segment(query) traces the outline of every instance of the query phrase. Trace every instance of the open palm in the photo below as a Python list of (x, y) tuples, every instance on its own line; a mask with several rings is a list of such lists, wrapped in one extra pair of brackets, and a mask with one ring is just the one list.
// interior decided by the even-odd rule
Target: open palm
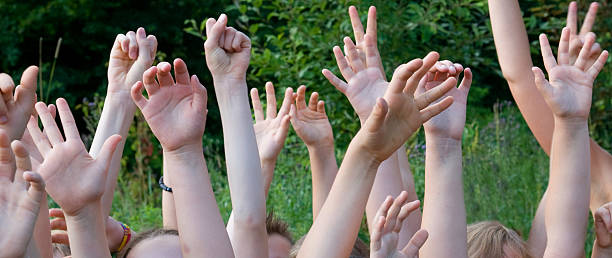
[(35, 107), (45, 128), (46, 138), (38, 127), (28, 129), (33, 138), (40, 139), (49, 139), (45, 141), (36, 141), (37, 146), (44, 159), (38, 170), (47, 183), (46, 190), (67, 214), (72, 215), (77, 214), (85, 205), (99, 200), (104, 193), (105, 187), (106, 178), (109, 162), (121, 137), (117, 135), (111, 136), (105, 142), (99, 156), (95, 159), (89, 155), (81, 139), (73, 117), (67, 103), (64, 99), (58, 99), (56, 103), (66, 137), (65, 142), (45, 103), (37, 103)]
[[(132, 89), (132, 97), (144, 116), (152, 131), (166, 151), (171, 151), (187, 144), (201, 143), (201, 138), (204, 132), (207, 112), (206, 106), (207, 102), (206, 90), (195, 75), (190, 78), (185, 62), (177, 58), (174, 63), (176, 83), (170, 73), (171, 67), (169, 63), (163, 62), (156, 67), (152, 67), (143, 74), (143, 81), (135, 84)], [(148, 101), (142, 94), (143, 82), (149, 96)]]
[(318, 93), (314, 92), (310, 97), (308, 106), (306, 105), (305, 96), (306, 86), (299, 86), (297, 94), (295, 104), (291, 106), (291, 122), (296, 133), (304, 142), (308, 146), (314, 146), (318, 144), (324, 144), (333, 143), (333, 134), (331, 125), (325, 111), (325, 103), (318, 100)]
[(263, 109), (257, 89), (253, 88), (251, 91), (251, 98), (253, 105), (255, 119), (254, 130), (261, 161), (270, 161), (275, 162), (284, 145), (288, 131), (290, 118), (289, 111), (291, 103), (293, 99), (293, 91), (290, 87), (285, 91), (285, 95), (280, 109), (277, 114), (276, 99), (273, 83), (266, 83), (267, 113), (265, 120)]

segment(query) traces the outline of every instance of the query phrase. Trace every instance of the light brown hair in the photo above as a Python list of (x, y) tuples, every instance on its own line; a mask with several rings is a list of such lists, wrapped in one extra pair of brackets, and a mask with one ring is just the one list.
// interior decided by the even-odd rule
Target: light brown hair
[(508, 257), (507, 250), (512, 250), (514, 254), (520, 255), (520, 257), (531, 258), (525, 242), (517, 232), (504, 226), (500, 223), (496, 221), (483, 221), (468, 226), (467, 231), (467, 237), (468, 257), (473, 258)]
[(292, 244), (293, 244), (293, 239), (291, 234), (288, 228), (289, 228), (287, 223), (279, 218), (275, 216), (273, 212), (271, 212), (267, 215), (266, 222), (266, 227), (267, 233), (268, 235), (277, 234), (285, 238)]
[[(357, 237), (352, 251), (349, 257), (350, 258), (365, 258), (369, 257), (370, 253), (369, 246), (363, 241), (358, 237)], [(290, 254), (290, 258), (296, 258), (306, 236), (304, 236), (298, 240), (293, 246), (291, 249)]]
[(178, 236), (178, 231), (174, 229), (153, 229), (138, 233), (132, 238), (116, 257), (120, 258), (124, 258), (128, 255), (132, 248), (141, 242), (147, 239), (150, 239), (166, 235), (173, 235)]

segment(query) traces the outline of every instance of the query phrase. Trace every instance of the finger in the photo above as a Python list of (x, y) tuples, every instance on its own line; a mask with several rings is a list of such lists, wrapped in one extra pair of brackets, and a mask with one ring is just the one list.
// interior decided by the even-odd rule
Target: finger
[(210, 31), (213, 26), (215, 25), (216, 21), (216, 19), (212, 18), (208, 18), (206, 22), (205, 29), (205, 33), (206, 31), (207, 38), (209, 38)]
[(568, 9), (568, 13), (567, 17), (566, 26), (569, 27), (571, 35), (575, 35), (578, 33), (577, 24), (577, 3), (573, 0), (569, 5)]
[(383, 99), (385, 98), (378, 98), (375, 106), (372, 112), (366, 121), (366, 129), (367, 127), (370, 132), (377, 132), (382, 126), (385, 120), (386, 116), (388, 112), (388, 107), (387, 102)]
[(149, 54), (151, 59), (153, 59), (155, 58), (158, 44), (156, 37), (154, 35), (150, 35), (146, 37), (150, 47), (149, 50), (150, 50)]
[(319, 101), (317, 104), (317, 112), (321, 113), (326, 115), (325, 104), (325, 102), (323, 101)]
[(322, 73), (326, 78), (334, 87), (340, 91), (340, 92), (345, 93), (348, 87), (348, 84), (340, 79), (336, 76), (329, 70), (328, 69), (324, 69), (323, 68)]
[(420, 111), (421, 118), (421, 122), (425, 122), (429, 120), (431, 117), (435, 116), (443, 111), (450, 106), (453, 102), (453, 97), (449, 96), (447, 96), (441, 101), (424, 109)]
[[(35, 106), (37, 112), (42, 122), (46, 134), (48, 139), (52, 146), (54, 146), (63, 142), (63, 138), (55, 121), (52, 117), (45, 104), (41, 102), (37, 102)], [(60, 111), (60, 117), (61, 115), (61, 109)]]
[(38, 120), (32, 116), (31, 116), (27, 124), (27, 128), (29, 133), (33, 140), (33, 141), (41, 155), (44, 157), (48, 154), (51, 149), (51, 145), (47, 137), (43, 134), (38, 125)]
[(310, 110), (317, 111), (318, 95), (318, 93), (317, 92), (313, 92), (310, 97), (308, 107)]
[(148, 38), (145, 29), (141, 27), (139, 27), (136, 32), (136, 42), (138, 46), (138, 59), (143, 58), (149, 59), (151, 58), (150, 51), (153, 46), (152, 45), (153, 42), (147, 40)]
[(12, 181), (15, 176), (15, 163), (13, 155), (11, 151), (9, 135), (4, 131), (0, 131), (0, 177), (7, 178)]
[(118, 145), (122, 138), (120, 135), (115, 134), (106, 139), (106, 140), (103, 145), (99, 154), (96, 158), (96, 162), (100, 162), (104, 168), (104, 173), (108, 173), (108, 167), (112, 158), (113, 155), (116, 150), (117, 145)]
[(131, 31), (129, 31), (126, 35), (126, 36), (129, 40), (129, 50), (128, 55), (130, 59), (136, 59), (138, 56), (138, 46), (135, 32)]
[(67, 229), (67, 227), (65, 219), (61, 218), (55, 218), (50, 221), (51, 229), (52, 230), (62, 230), (66, 231)]
[(402, 206), (397, 218), (396, 227), (394, 231), (399, 233), (402, 227), (404, 221), (410, 214), (416, 210), (417, 210), (420, 205), (420, 201), (419, 200), (415, 200), (405, 204)]
[(421, 59), (415, 59), (406, 64), (403, 64), (398, 67), (393, 74), (391, 81), (389, 85), (391, 92), (396, 93), (401, 93), (404, 88), (405, 88), (407, 80), (412, 76), (414, 72), (422, 66), (423, 62)]
[(433, 51), (423, 58), (423, 65), (415, 72), (410, 77), (407, 81), (405, 86), (404, 91), (410, 94), (414, 94), (418, 85), (421, 80), (434, 65), (435, 65), (439, 58), (439, 53)]
[(61, 218), (65, 218), (65, 215), (62, 209), (60, 208), (50, 208), (49, 211), (49, 217)]
[(185, 85), (189, 85), (190, 81), (190, 78), (186, 63), (182, 60), (182, 59), (178, 58), (174, 60), (174, 73), (177, 85), (178, 84)]
[[(392, 196), (387, 196), (383, 202), (380, 206), (376, 213), (375, 217), (386, 217), (389, 210), (393, 203), (394, 199)], [(384, 226), (384, 223), (383, 224)]]
[(381, 241), (384, 228), (385, 217), (381, 216), (377, 216), (376, 219), (375, 223), (373, 225), (371, 236), (371, 251), (376, 251), (380, 250), (381, 246)]
[(585, 17), (583, 24), (581, 28), (580, 35), (585, 35), (591, 31), (595, 21), (597, 12), (599, 5), (597, 2), (593, 2), (590, 6), (588, 11)]
[(462, 80), (458, 89), (466, 93), (466, 94), (468, 93), (471, 86), (472, 81), (473, 77), (472, 73), (470, 68), (466, 68), (464, 72), (464, 76)]
[(4, 124), (8, 122), (8, 110), (7, 105), (6, 105), (4, 100), (2, 99), (0, 99), (0, 124)]
[(609, 55), (609, 52), (606, 50), (604, 50), (593, 64), (587, 71), (590, 77), (591, 75), (592, 80), (596, 80), (595, 79), (606, 63)]
[(378, 50), (376, 44), (376, 38), (369, 34), (365, 34), (365, 47), (366, 63), (368, 68), (374, 67), (378, 68), (384, 79), (385, 76), (384, 71)]
[(364, 69), (365, 69), (365, 65), (362, 61), (360, 57), (356, 47), (352, 40), (348, 37), (345, 37), (344, 40), (345, 46), (347, 50), (348, 58), (351, 66), (354, 72), (356, 73)]
[(51, 237), (52, 243), (67, 245), (69, 246), (69, 241), (68, 234), (65, 232), (52, 232)]
[(251, 97), (254, 113), (255, 118), (256, 122), (263, 121), (264, 119), (264, 115), (262, 106), (258, 92), (257, 88), (253, 88), (252, 90), (251, 88)]
[(285, 95), (278, 114), (280, 116), (288, 115), (290, 107), (291, 103), (293, 103), (293, 94), (294, 96), (293, 89), (290, 87), (288, 87), (285, 92)]
[(558, 54), (558, 61), (560, 65), (565, 65), (569, 64), (570, 60), (569, 52), (570, 40), (570, 33), (569, 28), (565, 27), (564, 27), (562, 31), (559, 43)]
[(610, 225), (611, 215), (609, 210), (602, 206), (597, 209), (594, 215), (594, 224), (596, 236), (598, 241), (606, 240), (610, 239), (609, 235), (611, 231), (609, 229), (608, 225)]
[(276, 140), (279, 142), (284, 142), (288, 133), (288, 131), (290, 123), (291, 116), (287, 114), (285, 115), (284, 115), (281, 121), (281, 125), (277, 132), (276, 136), (277, 138)]
[(158, 67), (154, 66), (146, 70), (143, 74), (143, 83), (149, 97), (150, 97), (156, 93), (159, 88), (160, 87), (158, 83), (155, 79), (155, 77), (158, 71)]
[(124, 53), (128, 53), (129, 49), (129, 39), (123, 34), (118, 34), (116, 37), (114, 44), (113, 49), (119, 50), (119, 51)]
[(354, 73), (351, 67), (350, 67), (346, 58), (343, 54), (341, 50), (338, 46), (334, 46), (333, 50), (336, 61), (339, 69), (341, 73), (345, 80), (345, 81), (349, 81), (354, 75)]
[(25, 110), (33, 110), (33, 105), (36, 101), (37, 78), (39, 70), (38, 66), (29, 66), (23, 73), (20, 80), (20, 83), (15, 91), (14, 99), (17, 103), (19, 105)]
[(66, 139), (81, 140), (76, 123), (68, 105), (65, 99), (59, 98), (56, 102), (62, 125)]
[(356, 42), (358, 44), (363, 41), (364, 33), (363, 25), (362, 24), (356, 8), (354, 6), (350, 6), (349, 9), (349, 15)]
[[(234, 43), (233, 43), (235, 50), (236, 48), (238, 53), (244, 49), (250, 52), (251, 44), (250, 38), (243, 33), (242, 32), (238, 32), (235, 37), (234, 39)], [(238, 45), (239, 47), (235, 46)]]
[(23, 172), (32, 170), (32, 167), (29, 153), (21, 141), (17, 140), (16, 140), (11, 143), (11, 147), (13, 152), (15, 156), (15, 159), (17, 171), (20, 175), (18, 175), (21, 179)]
[(191, 76), (191, 82), (192, 90), (194, 94), (194, 96), (192, 104), (196, 109), (199, 113), (203, 113), (205, 117), (207, 114), (207, 90), (201, 82), (200, 82), (198, 77), (195, 74)]
[(13, 92), (15, 88), (15, 87), (14, 83), (12, 79), (9, 75), (5, 73), (1, 73), (0, 76), (0, 91), (3, 99), (5, 103), (10, 103), (13, 99)]
[(207, 32), (207, 39), (204, 45), (206, 50), (207, 49), (212, 49), (218, 47), (219, 47), (219, 41), (225, 30), (227, 22), (227, 17), (225, 14), (221, 14), (218, 20), (219, 21), (214, 22), (214, 19), (209, 19), (207, 22), (207, 29), (209, 24), (213, 26)]
[(398, 219), (397, 219), (402, 207), (406, 201), (407, 199), (407, 193), (406, 191), (402, 191), (394, 201), (389, 210), (386, 217), (386, 221), (385, 228), (393, 230), (395, 232), (399, 232), (400, 227), (402, 226), (397, 224)]
[(57, 109), (55, 105), (53, 104), (49, 104), (47, 107), (52, 117), (55, 119), (57, 114)]
[(295, 127), (295, 123), (297, 118), (298, 118), (297, 107), (296, 109), (295, 104), (291, 104), (289, 113), (291, 117), (290, 121), (293, 126)]
[(545, 34), (540, 34), (539, 39), (540, 42), (541, 52), (543, 59), (544, 64), (547, 71), (551, 71), (557, 64), (557, 63), (554, 57), (548, 40)]
[(38, 173), (30, 171), (27, 171), (22, 174), (22, 180), (24, 180), (29, 184), (28, 195), (33, 199), (40, 205), (41, 202), (45, 196), (45, 184), (43, 179), (41, 175)]
[(166, 62), (162, 62), (157, 65), (157, 79), (159, 83), (160, 87), (165, 87), (172, 86), (175, 84), (171, 74), (170, 72), (171, 70), (171, 65)]
[(418, 254), (421, 247), (423, 246), (426, 241), (428, 237), (428, 233), (425, 229), (421, 229), (413, 235), (413, 236), (409, 242), (406, 246), (402, 251), (407, 257), (417, 257)]
[(275, 92), (273, 84), (271, 82), (267, 82), (265, 86), (266, 94), (267, 107), (266, 112), (266, 119), (271, 119), (276, 118), (277, 112), (277, 106)]
[(224, 36), (223, 49), (230, 52), (234, 52), (232, 45), (236, 35), (236, 29), (232, 27), (227, 27), (225, 30)]
[(541, 69), (537, 67), (533, 67), (532, 69), (533, 75), (534, 73), (536, 87), (543, 96), (546, 97), (550, 96), (552, 93), (552, 89), (547, 80), (546, 80), (542, 70)]
[(367, 24), (366, 31), (366, 35), (370, 35), (374, 40), (374, 42), (376, 42), (377, 36), (377, 26), (376, 7), (374, 6), (370, 6), (368, 12)]
[(595, 34), (591, 32), (589, 32), (586, 36), (585, 38), (585, 42), (574, 65), (576, 67), (582, 70), (583, 70), (587, 69), (586, 64), (587, 66), (588, 59), (592, 47), (595, 41)]
[(303, 85), (301, 85), (298, 89), (297, 91), (296, 104), (297, 109), (300, 110), (307, 108), (305, 97), (306, 87)]
[(143, 84), (141, 81), (137, 81), (132, 87), (130, 92), (132, 98), (134, 102), (140, 110), (143, 110), (147, 103), (148, 102), (146, 98), (142, 95)]
[(457, 82), (455, 77), (448, 77), (444, 82), (437, 86), (429, 90), (415, 98), (415, 103), (418, 109), (420, 110), (425, 108), (437, 100), (444, 95), (450, 90), (455, 87)]

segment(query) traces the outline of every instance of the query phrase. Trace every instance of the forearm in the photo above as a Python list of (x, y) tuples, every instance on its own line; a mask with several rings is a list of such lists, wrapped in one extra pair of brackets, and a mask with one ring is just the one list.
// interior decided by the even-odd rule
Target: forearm
[(316, 220), (307, 235), (297, 257), (348, 257), (353, 247), (362, 219), (368, 197), (380, 163), (364, 151), (354, 144), (350, 144), (344, 160), (341, 165), (336, 178), (328, 196)]
[[(410, 166), (406, 152), (405, 146), (403, 144), (396, 153), (398, 159), (399, 169), (400, 175), (402, 180), (403, 190), (408, 193), (408, 201), (418, 200), (419, 199), (416, 192), (414, 180), (413, 175), (411, 171)], [(422, 209), (418, 208), (409, 215), (404, 221), (404, 225), (400, 232), (400, 238), (397, 246), (405, 246), (410, 240), (414, 234), (421, 228), (422, 214), (421, 210)]]
[(378, 169), (366, 206), (366, 213), (368, 228), (372, 232), (372, 227), (376, 220), (375, 216), (380, 206), (388, 196), (398, 196), (403, 189), (401, 178), (399, 171), (398, 157), (394, 154), (386, 160), (382, 162)]
[[(34, 240), (32, 239), (28, 244), (28, 245), (26, 248), (25, 258), (33, 258), (44, 257), (43, 255), (42, 257), (40, 250), (38, 249), (36, 244)], [(50, 257), (52, 257), (51, 255)]]
[(428, 240), (420, 251), (421, 257), (467, 257), (467, 248), (466, 219), (463, 192), (462, 169), (462, 152), (460, 140), (432, 137), (426, 133), (425, 187), (422, 229), (427, 229), (429, 236)]
[(103, 218), (101, 204), (98, 200), (98, 202), (90, 204), (82, 210), (81, 214), (77, 216), (66, 216), (66, 220), (68, 231), (68, 235), (70, 243), (71, 255), (73, 257), (111, 257), (105, 233), (105, 222)]
[(569, 257), (578, 257), (584, 254), (584, 244), (588, 219), (588, 213), (590, 194), (590, 156), (588, 126), (586, 121), (568, 122), (556, 118), (553, 138), (550, 165), (549, 194), (547, 198), (545, 218), (547, 234), (547, 246), (544, 257), (551, 257), (557, 255), (563, 255)]
[(252, 121), (248, 99), (246, 81), (241, 81), (236, 83), (215, 81), (215, 85), (222, 122), (227, 171), (233, 210), (233, 224), (232, 242), (236, 256), (267, 256), (267, 242), (262, 242), (261, 239), (266, 239), (267, 235), (265, 224), (266, 218), (265, 196), (264, 183)]
[(276, 160), (272, 161), (267, 161), (261, 160), (261, 168), (264, 181), (264, 187), (266, 200), (268, 195), (268, 194), (271, 183), (273, 179), (273, 176), (276, 163)]
[(223, 221), (216, 202), (206, 167), (201, 144), (192, 146), (186, 146), (172, 152), (164, 152), (168, 173), (172, 175), (172, 183), (177, 223), (182, 250), (184, 257), (196, 257), (202, 254), (207, 254), (218, 257), (234, 257), (229, 239), (225, 230)]
[(115, 134), (121, 135), (122, 139), (118, 146), (113, 156), (109, 167), (106, 185), (106, 189), (102, 199), (103, 215), (108, 216), (110, 212), (118, 175), (120, 170), (122, 155), (130, 125), (132, 123), (136, 107), (129, 95), (117, 93), (115, 94), (108, 94), (105, 100), (104, 105), (98, 126), (96, 130), (90, 150), (90, 155), (95, 158), (101, 149), (107, 138)]
[(49, 212), (48, 207), (47, 194), (45, 193), (41, 201), (39, 212), (36, 222), (33, 235), (33, 241), (32, 241), (40, 254), (40, 256), (45, 258), (49, 258), (53, 257), (52, 245), (51, 238), (51, 230), (49, 218)]
[[(166, 229), (178, 229), (177, 223), (176, 212), (175, 208), (174, 197), (172, 193), (162, 190), (162, 209), (163, 227)], [(166, 157), (164, 154), (163, 161), (163, 181), (165, 185), (171, 188), (173, 187), (171, 181), (171, 177), (170, 173), (167, 173), (168, 169), (167, 168), (167, 164)]]
[(327, 198), (335, 178), (338, 171), (338, 167), (334, 151), (333, 141), (330, 145), (324, 146), (323, 145), (317, 146), (307, 146), (309, 154), (312, 180), (312, 186), (313, 218), (313, 222), (316, 218)]

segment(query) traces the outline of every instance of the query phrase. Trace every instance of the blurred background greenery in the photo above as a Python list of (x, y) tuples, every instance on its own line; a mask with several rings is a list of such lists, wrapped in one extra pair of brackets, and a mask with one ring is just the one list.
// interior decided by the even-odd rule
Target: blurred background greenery
[[(209, 91), (209, 113), (204, 143), (214, 189), (223, 216), (227, 219), (231, 206), (225, 173), (220, 119), (209, 74), (203, 54), (204, 20), (224, 12), (230, 16), (229, 24), (248, 34), (253, 43), (251, 63), (248, 73), (248, 86), (262, 88), (266, 81), (274, 82), (278, 93), (287, 87), (307, 86), (309, 92), (318, 91), (326, 103), (336, 139), (336, 156), (340, 161), (349, 142), (359, 128), (358, 120), (347, 100), (321, 74), (321, 69), (328, 68), (338, 74), (331, 48), (340, 45), (344, 36), (353, 36), (347, 12), (348, 5), (357, 5), (364, 23), (368, 5), (376, 5), (378, 12), (378, 43), (388, 78), (396, 66), (435, 49), (442, 57), (472, 68), (475, 78), (470, 94), (464, 145), (464, 177), (468, 222), (490, 219), (496, 219), (526, 234), (547, 181), (547, 157), (539, 148), (514, 105), (498, 64), (491, 31), (486, 0), (342, 1), (255, 0), (233, 1), (170, 0), (134, 1), (53, 0), (44, 2), (6, 0), (0, 2), (0, 19), (1, 69), (17, 79), (25, 68), (42, 60), (43, 84), (50, 100), (64, 96), (74, 108), (84, 139), (91, 140), (102, 105), (107, 82), (106, 73), (109, 52), (116, 34), (143, 27), (159, 41), (157, 61), (169, 61), (179, 57), (187, 62), (190, 72), (197, 74)], [(142, 117), (138, 115), (131, 129), (123, 159), (122, 171), (112, 214), (138, 230), (161, 225), (160, 191), (155, 184), (161, 170), (161, 149)], [(294, 133), (290, 132), (284, 149), (280, 156), (268, 202), (268, 208), (287, 221), (297, 239), (307, 232), (312, 220), (311, 207), (311, 188), (307, 150)], [(520, 0), (531, 42), (534, 63), (541, 66), (537, 36), (540, 32), (549, 34), (553, 41), (557, 41), (565, 21), (568, 0)], [(611, 150), (612, 114), (612, 65), (608, 64), (596, 82), (590, 124), (591, 134), (606, 150)], [(423, 196), (424, 137), (420, 131), (407, 144), (419, 196)], [(612, 42), (612, 3), (608, 0), (602, 0), (594, 30), (603, 48), (609, 48)], [(61, 36), (62, 42), (52, 83), (48, 81), (56, 49), (56, 42)], [(587, 11), (589, 2), (578, 0), (580, 18)], [(362, 230), (362, 238), (368, 235)]]

